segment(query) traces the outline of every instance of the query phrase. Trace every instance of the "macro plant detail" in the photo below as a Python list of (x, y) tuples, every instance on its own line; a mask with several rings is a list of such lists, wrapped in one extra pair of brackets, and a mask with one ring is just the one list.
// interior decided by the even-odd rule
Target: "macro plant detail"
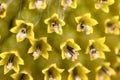
[(109, 47), (104, 44), (105, 40), (105, 36), (104, 38), (100, 38), (95, 40), (89, 40), (89, 44), (87, 48), (86, 53), (90, 55), (91, 60), (99, 58), (101, 58), (105, 59), (105, 55), (103, 51), (105, 51), (109, 52), (111, 50), (108, 48)]
[(0, 0), (0, 80), (119, 80), (120, 78), (120, 0)]
[[(69, 73), (68, 80), (82, 80), (80, 79), (88, 80), (88, 77), (85, 75), (90, 72), (90, 71), (81, 64), (79, 63), (78, 63), (72, 67), (68, 70)], [(81, 71), (82, 71), (82, 72), (81, 73)]]
[(73, 39), (69, 39), (65, 42), (64, 42), (60, 45), (61, 51), (62, 59), (65, 59), (66, 58), (71, 60), (74, 61), (77, 59), (78, 55), (79, 55), (78, 50), (80, 50), (80, 47), (75, 43)]
[(44, 58), (48, 59), (48, 52), (46, 51), (51, 51), (52, 50), (51, 46), (47, 43), (47, 38), (45, 37), (41, 37), (40, 39), (36, 40), (32, 40), (31, 42), (32, 46), (29, 48), (28, 53), (34, 53), (32, 55), (36, 61), (36, 59), (38, 59), (41, 54)]
[(107, 13), (109, 12), (109, 6), (115, 3), (113, 2), (116, 0), (96, 0), (95, 7), (96, 9), (100, 9)]
[(42, 70), (42, 72), (44, 75), (44, 80), (61, 80), (61, 77), (60, 72), (61, 74), (64, 70), (65, 69), (60, 69), (55, 65), (57, 64), (52, 64), (46, 68)]
[(60, 35), (64, 34), (63, 33), (62, 26), (66, 25), (65, 24), (63, 20), (59, 19), (59, 18), (58, 14), (54, 13), (51, 17), (45, 20), (45, 23), (48, 25), (47, 32), (50, 33), (54, 32)]
[(115, 16), (110, 19), (107, 19), (105, 22), (105, 31), (106, 33), (110, 33), (113, 34), (111, 33), (118, 35), (120, 34), (119, 29), (120, 24), (119, 17), (120, 16)]
[(77, 31), (80, 32), (86, 32), (87, 35), (90, 35), (88, 34), (93, 33), (93, 30), (92, 26), (93, 26), (97, 24), (97, 21), (96, 20), (91, 18), (91, 14), (89, 13), (87, 13), (82, 16), (76, 17), (75, 19), (78, 24), (77, 27)]
[(16, 26), (11, 29), (10, 31), (13, 33), (17, 33), (16, 36), (17, 42), (23, 41), (26, 37), (27, 38), (31, 39), (29, 38), (33, 39), (34, 38), (33, 25), (32, 23), (26, 23), (22, 20), (16, 20)]
[(116, 74), (114, 70), (108, 66), (110, 66), (110, 63), (106, 62), (101, 65), (102, 66), (97, 67), (96, 72), (97, 70), (96, 79), (97, 80), (110, 80), (110, 76), (113, 75), (115, 75)]
[(11, 52), (4, 52), (0, 54), (0, 56), (2, 59), (0, 61), (0, 65), (4, 65), (4, 74), (8, 73), (10, 70), (14, 69), (15, 72), (19, 72), (19, 64), (22, 65), (24, 65), (24, 60), (23, 62), (22, 57), (21, 59), (18, 53), (19, 52), (13, 51), (9, 51)]

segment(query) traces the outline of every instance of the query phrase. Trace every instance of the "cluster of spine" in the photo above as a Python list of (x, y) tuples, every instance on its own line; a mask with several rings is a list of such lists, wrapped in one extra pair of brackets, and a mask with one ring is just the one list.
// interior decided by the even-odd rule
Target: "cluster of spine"
[(82, 0), (0, 0), (0, 80), (119, 80), (120, 72), (120, 18), (119, 20), (120, 14), (120, 0), (86, 0), (88, 1)]

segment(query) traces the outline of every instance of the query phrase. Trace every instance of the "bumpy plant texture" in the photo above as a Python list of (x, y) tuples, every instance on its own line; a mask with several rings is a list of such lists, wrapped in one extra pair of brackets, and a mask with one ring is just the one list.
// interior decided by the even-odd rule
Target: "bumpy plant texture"
[(120, 80), (120, 0), (0, 0), (0, 80)]

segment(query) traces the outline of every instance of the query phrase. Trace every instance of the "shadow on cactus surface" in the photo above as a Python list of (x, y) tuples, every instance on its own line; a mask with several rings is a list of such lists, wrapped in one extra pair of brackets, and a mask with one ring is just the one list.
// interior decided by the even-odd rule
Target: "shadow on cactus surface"
[(0, 0), (0, 80), (119, 80), (120, 78), (120, 0)]

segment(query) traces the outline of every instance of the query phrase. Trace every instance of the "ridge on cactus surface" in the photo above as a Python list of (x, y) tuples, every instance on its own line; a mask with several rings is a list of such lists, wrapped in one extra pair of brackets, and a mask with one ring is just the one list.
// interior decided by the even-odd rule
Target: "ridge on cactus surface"
[(0, 0), (0, 80), (120, 80), (120, 0)]

